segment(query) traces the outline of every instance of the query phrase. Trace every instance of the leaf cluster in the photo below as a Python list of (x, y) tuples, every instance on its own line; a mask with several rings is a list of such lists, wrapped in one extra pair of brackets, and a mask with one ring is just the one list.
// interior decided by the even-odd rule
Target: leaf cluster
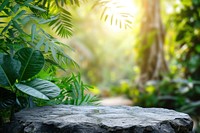
[(55, 97), (60, 94), (60, 89), (54, 84), (48, 81), (34, 78), (34, 76), (40, 72), (44, 65), (45, 60), (42, 54), (39, 50), (35, 50), (30, 48), (23, 48), (18, 51), (17, 51), (13, 57), (9, 55), (4, 54), (0, 53), (0, 82), (1, 90), (0, 88), (1, 94), (2, 94), (6, 95), (1, 97), (0, 104), (0, 109), (2, 109), (14, 106), (16, 104), (21, 105), (18, 99), (19, 94), (17, 93), (22, 93), (22, 92), (27, 95), (46, 100), (48, 100), (51, 98)]
[(46, 105), (62, 104), (73, 105), (97, 105), (99, 100), (97, 96), (93, 96), (93, 95), (89, 93), (90, 92), (88, 91), (94, 87), (84, 84), (82, 80), (81, 81), (81, 76), (80, 74), (76, 75), (73, 74), (69, 77), (58, 78), (54, 77), (52, 78), (52, 82), (53, 82), (57, 85), (58, 85), (61, 90), (61, 91), (60, 95), (53, 99), (49, 101), (42, 101), (38, 99), (37, 99), (35, 103), (39, 106)]
[(200, 37), (199, 39), (200, 31), (200, 11), (199, 7), (200, 5), (200, 1), (196, 0), (191, 0), (193, 1), (181, 1), (181, 9), (180, 7), (176, 5), (175, 8), (180, 8), (180, 12), (175, 12), (170, 18), (169, 22), (170, 22), (172, 28), (176, 29), (176, 34), (175, 38), (177, 51), (178, 51), (180, 56), (177, 57), (178, 62), (184, 68), (184, 75), (185, 77), (189, 77), (195, 80), (200, 80), (199, 76), (200, 68)]

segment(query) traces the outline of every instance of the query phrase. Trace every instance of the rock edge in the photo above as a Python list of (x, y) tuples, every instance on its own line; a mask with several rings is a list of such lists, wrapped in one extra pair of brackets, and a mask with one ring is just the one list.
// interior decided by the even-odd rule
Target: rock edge
[(41, 107), (21, 111), (15, 114), (15, 120), (11, 123), (7, 124), (3, 129), (5, 133), (192, 133), (192, 129), (193, 125), (192, 119), (186, 114), (178, 112), (171, 110), (160, 108), (147, 108), (124, 106), (82, 106), (60, 105), (51, 106)]

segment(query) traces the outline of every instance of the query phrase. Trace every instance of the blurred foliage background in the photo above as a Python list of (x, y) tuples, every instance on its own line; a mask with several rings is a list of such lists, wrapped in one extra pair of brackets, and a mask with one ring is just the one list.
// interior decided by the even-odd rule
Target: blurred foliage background
[[(132, 15), (132, 22), (130, 27), (120, 27), (115, 20), (110, 19), (108, 14), (108, 19), (101, 15), (102, 10), (97, 7), (92, 7), (94, 1), (90, 1), (75, 9), (73, 7), (70, 9), (73, 15), (73, 21), (75, 28), (72, 38), (68, 39), (68, 43), (74, 48), (76, 52), (71, 54), (80, 65), (82, 74), (84, 81), (91, 85), (95, 88), (92, 92), (99, 95), (103, 98), (122, 96), (131, 100), (131, 105), (137, 105), (145, 107), (162, 107), (184, 112), (189, 113), (195, 120), (195, 126), (199, 126), (200, 98), (200, 12), (200, 0), (167, 0), (157, 0), (153, 1), (149, 0), (128, 0), (123, 2), (122, 6), (126, 8), (124, 11)], [(110, 12), (117, 12), (114, 5)], [(110, 17), (117, 18), (117, 13)], [(119, 12), (123, 10), (121, 8)]]
[[(65, 104), (82, 105), (93, 104), (97, 99), (91, 95), (99, 95), (100, 101), (112, 97), (119, 97), (128, 101), (128, 105), (136, 105), (144, 107), (160, 107), (172, 109), (187, 113), (194, 119), (196, 132), (200, 132), (200, 34), (200, 0), (74, 0), (70, 1), (60, 0), (51, 0), (49, 5), (43, 3), (43, 7), (40, 2), (34, 1), (35, 6), (27, 6), (32, 10), (27, 10), (37, 17), (39, 16), (43, 20), (34, 19), (21, 26), (25, 32), (30, 33), (31, 25), (38, 20), (37, 27), (43, 28), (46, 31), (38, 30), (37, 41), (42, 40), (40, 36), (44, 34), (47, 41), (50, 38), (49, 44), (51, 48), (46, 54), (44, 48), (40, 50), (44, 53), (47, 63), (44, 68), (36, 77), (49, 80), (56, 84), (61, 90), (61, 94), (57, 97), (49, 101), (44, 101), (37, 99), (33, 99), (33, 103), (38, 106), (60, 104)], [(48, 12), (47, 14), (38, 13), (37, 10), (42, 11), (47, 8)], [(66, 60), (60, 59), (60, 53), (66, 56)], [(29, 36), (22, 35), (25, 39), (30, 40)], [(53, 39), (56, 38), (55, 44), (51, 44)], [(20, 5), (24, 2), (14, 1)], [(4, 14), (0, 19), (6, 19)], [(116, 98), (110, 104), (115, 103)], [(49, 22), (49, 26), (44, 24)], [(6, 46), (7, 42), (1, 47)], [(56, 2), (62, 4), (55, 4)]]

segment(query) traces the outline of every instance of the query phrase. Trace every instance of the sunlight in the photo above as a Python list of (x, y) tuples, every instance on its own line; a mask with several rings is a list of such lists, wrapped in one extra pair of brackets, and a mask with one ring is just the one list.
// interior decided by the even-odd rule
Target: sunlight
[[(125, 23), (125, 19), (129, 20), (130, 21), (134, 24), (136, 21), (136, 17), (138, 13), (139, 9), (137, 4), (136, 1), (132, 0), (113, 0), (115, 1), (111, 1), (105, 6), (109, 7), (109, 10), (106, 11), (106, 14), (108, 14), (108, 16), (113, 16), (111, 15), (116, 16), (112, 18), (114, 19), (120, 19), (122, 22), (122, 24)], [(111, 30), (115, 32), (120, 32), (124, 30), (124, 28), (120, 28), (120, 26), (115, 24), (110, 25), (110, 21), (107, 21), (106, 23), (107, 27)], [(126, 14), (130, 14), (125, 17), (121, 15), (121, 16), (118, 15), (122, 13)]]

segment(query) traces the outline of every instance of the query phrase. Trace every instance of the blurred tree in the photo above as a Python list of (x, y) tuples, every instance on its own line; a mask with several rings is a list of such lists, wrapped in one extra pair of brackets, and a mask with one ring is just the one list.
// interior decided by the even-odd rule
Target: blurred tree
[(165, 33), (163, 24), (161, 19), (160, 10), (160, 0), (153, 0), (155, 1), (149, 0), (144, 0), (140, 1), (142, 2), (143, 15), (141, 23), (140, 42), (138, 45), (138, 62), (140, 70), (139, 86), (140, 84), (142, 85), (149, 80), (156, 80), (161, 79), (163, 73), (168, 71), (168, 67), (164, 56), (164, 50), (163, 45), (165, 37)]

